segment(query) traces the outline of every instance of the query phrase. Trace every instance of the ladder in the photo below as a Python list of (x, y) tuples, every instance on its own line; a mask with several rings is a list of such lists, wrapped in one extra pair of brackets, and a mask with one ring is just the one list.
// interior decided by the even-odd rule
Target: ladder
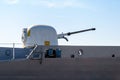
[[(40, 60), (40, 64), (42, 64), (43, 54), (41, 51), (35, 52), (38, 46), (39, 45), (35, 45), (35, 47), (33, 49), (26, 58), (28, 59), (35, 60)], [(39, 57), (35, 57), (32, 55), (35, 55), (37, 53)]]

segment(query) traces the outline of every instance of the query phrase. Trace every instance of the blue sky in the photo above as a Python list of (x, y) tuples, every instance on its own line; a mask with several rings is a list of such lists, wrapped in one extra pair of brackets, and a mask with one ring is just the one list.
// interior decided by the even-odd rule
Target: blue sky
[(119, 38), (120, 32), (120, 0), (0, 0), (0, 38), (0, 43), (21, 43), (21, 40), (22, 28), (29, 27), (32, 25), (41, 24), (50, 25), (54, 27), (56, 29), (57, 33), (67, 32), (74, 31), (95, 27), (97, 30), (93, 32), (89, 32), (73, 35), (69, 37), (68, 36), (69, 42), (67, 42), (64, 40), (59, 40), (59, 44), (64, 45), (112, 45), (119, 46), (120, 44), (120, 36)]

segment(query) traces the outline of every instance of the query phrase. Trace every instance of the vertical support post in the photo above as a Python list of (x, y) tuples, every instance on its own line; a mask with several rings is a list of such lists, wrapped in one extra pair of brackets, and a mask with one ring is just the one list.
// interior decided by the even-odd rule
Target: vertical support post
[(43, 52), (41, 52), (40, 63), (41, 64), (42, 64), (43, 58)]
[(15, 58), (15, 43), (13, 43), (13, 61)]

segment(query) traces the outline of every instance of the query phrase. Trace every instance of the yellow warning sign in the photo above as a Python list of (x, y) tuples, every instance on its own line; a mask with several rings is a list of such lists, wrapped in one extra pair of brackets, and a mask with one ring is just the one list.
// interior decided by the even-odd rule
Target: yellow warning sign
[(44, 44), (46, 46), (50, 46), (50, 41), (45, 41)]
[(30, 30), (28, 30), (27, 35), (29, 38), (30, 34)]

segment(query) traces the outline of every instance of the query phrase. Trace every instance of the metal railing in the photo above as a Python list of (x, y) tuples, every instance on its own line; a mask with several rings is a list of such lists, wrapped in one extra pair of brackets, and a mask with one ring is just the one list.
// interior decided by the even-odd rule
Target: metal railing
[(0, 47), (11, 47), (9, 48), (13, 47), (14, 44), (14, 47), (19, 48), (23, 48), (23, 44), (21, 43), (0, 43)]
[(10, 51), (8, 53), (12, 54), (12, 55), (9, 60), (15, 60), (15, 55), (16, 57), (15, 52), (16, 54), (15, 49), (16, 48), (22, 48), (22, 43), (0, 43), (0, 48), (4, 48), (6, 52), (8, 50)]
[(32, 51), (31, 51), (27, 57), (28, 60), (30, 57), (34, 52), (38, 46), (39, 45), (35, 45), (35, 46)]

